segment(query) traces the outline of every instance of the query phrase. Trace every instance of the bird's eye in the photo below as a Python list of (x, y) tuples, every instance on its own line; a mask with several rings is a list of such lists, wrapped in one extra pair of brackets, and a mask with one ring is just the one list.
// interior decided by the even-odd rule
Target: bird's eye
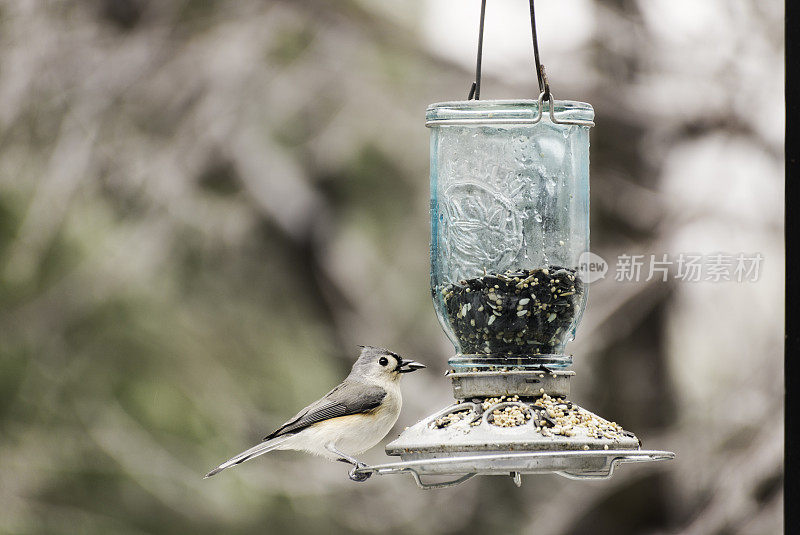
[(378, 362), (382, 366), (386, 366), (388, 363), (388, 359), (385, 357), (381, 357)]

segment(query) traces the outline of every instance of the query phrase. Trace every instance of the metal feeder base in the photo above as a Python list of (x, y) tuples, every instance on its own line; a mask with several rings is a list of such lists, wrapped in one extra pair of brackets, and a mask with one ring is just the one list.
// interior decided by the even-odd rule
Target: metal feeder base
[[(511, 476), (517, 486), (521, 486), (521, 474), (536, 474), (553, 473), (571, 479), (583, 480), (592, 479), (606, 479), (612, 476), (615, 467), (620, 463), (643, 462), (674, 459), (675, 454), (671, 452), (652, 450), (596, 450), (594, 451), (562, 451), (485, 453), (473, 455), (457, 455), (446, 457), (430, 457), (365, 467), (356, 471), (366, 473), (389, 474), (408, 473), (413, 476), (418, 486), (423, 489), (432, 489), (452, 487), (478, 475), (504, 475)], [(457, 474), (457, 478), (442, 482), (425, 482), (423, 476), (440, 476)]]
[[(674, 459), (674, 452), (643, 450), (637, 437), (565, 399), (569, 392), (569, 380), (575, 373), (570, 371), (495, 371), (451, 374), (455, 397), (460, 401), (422, 420), (402, 433), (397, 439), (386, 446), (387, 454), (401, 457), (402, 461), (358, 469), (359, 471), (382, 474), (410, 473), (421, 488), (440, 488), (458, 484), (476, 475), (511, 475), (517, 485), (521, 484), (521, 474), (553, 473), (573, 479), (601, 479), (610, 477), (617, 463)], [(546, 394), (549, 403), (561, 398), (558, 410), (574, 412), (602, 423), (607, 431), (599, 433), (581, 425), (564, 428), (543, 408), (534, 403)], [(514, 425), (504, 426), (494, 420), (509, 406), (517, 418)], [(451, 480), (439, 483), (422, 482), (422, 476), (458, 476)], [(494, 400), (484, 409), (486, 398), (513, 398), (500, 401)]]
[(538, 397), (545, 393), (552, 397), (567, 397), (570, 392), (570, 378), (576, 374), (572, 370), (543, 370), (529, 371), (514, 370), (504, 371), (452, 372), (448, 374), (452, 382), (454, 396), (458, 401), (477, 397), (510, 396), (517, 395), (523, 397)]

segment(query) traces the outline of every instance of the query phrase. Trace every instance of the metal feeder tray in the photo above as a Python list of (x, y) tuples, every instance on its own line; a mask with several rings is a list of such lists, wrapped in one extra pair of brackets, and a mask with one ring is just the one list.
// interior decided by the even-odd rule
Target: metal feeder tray
[[(454, 486), (477, 475), (510, 475), (519, 486), (522, 474), (554, 473), (572, 479), (605, 479), (611, 476), (616, 465), (621, 463), (666, 460), (674, 458), (673, 452), (641, 449), (641, 443), (634, 434), (624, 430), (605, 433), (600, 437), (592, 436), (586, 427), (578, 426), (570, 428), (569, 436), (555, 433), (555, 420), (541, 407), (535, 405), (536, 400), (546, 395), (553, 399), (562, 398), (560, 405), (610, 425), (608, 421), (567, 400), (570, 379), (575, 373), (568, 370), (552, 370), (544, 367), (537, 370), (498, 370), (449, 373), (457, 402), (431, 415), (405, 430), (397, 439), (386, 446), (386, 454), (400, 456), (400, 462), (361, 467), (355, 472), (384, 474), (411, 473), (419, 487), (429, 489)], [(510, 407), (516, 407), (525, 418), (524, 423), (506, 427), (494, 424), (494, 411)], [(450, 481), (432, 483), (422, 481), (424, 476), (458, 476)], [(494, 403), (483, 410), (484, 399), (501, 396), (519, 397)], [(450, 414), (458, 414), (457, 418), (442, 420)]]
[[(410, 473), (419, 487), (425, 490), (452, 487), (468, 480), (477, 475), (510, 475), (517, 486), (521, 486), (521, 474), (535, 474), (554, 473), (567, 478), (579, 480), (606, 479), (611, 477), (616, 466), (622, 463), (643, 462), (674, 459), (675, 453), (655, 450), (595, 450), (593, 451), (576, 451), (510, 452), (444, 457), (434, 457), (362, 467), (355, 471), (359, 473), (391, 474)], [(422, 476), (459, 475), (456, 479), (437, 483), (424, 482)]]

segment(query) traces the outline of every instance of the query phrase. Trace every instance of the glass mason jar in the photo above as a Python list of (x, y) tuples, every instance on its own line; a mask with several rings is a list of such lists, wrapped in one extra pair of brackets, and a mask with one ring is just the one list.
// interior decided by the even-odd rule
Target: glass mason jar
[(571, 358), (563, 353), (566, 343), (572, 340), (585, 306), (587, 290), (578, 270), (580, 256), (589, 250), (589, 131), (595, 112), (587, 103), (565, 101), (545, 102), (533, 100), (471, 101), (437, 103), (428, 106), (425, 125), (431, 127), (431, 288), (437, 315), (457, 354), (449, 362), (456, 369), (502, 366), (529, 368), (541, 365), (564, 366), (571, 364)]

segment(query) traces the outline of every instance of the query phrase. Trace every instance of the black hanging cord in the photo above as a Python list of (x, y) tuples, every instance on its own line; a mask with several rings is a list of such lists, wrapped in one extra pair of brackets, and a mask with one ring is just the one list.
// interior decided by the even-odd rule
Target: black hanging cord
[[(539, 89), (539, 93), (544, 95), (542, 101), (547, 101), (550, 97), (550, 91), (544, 66), (540, 61), (536, 28), (535, 17), (534, 0), (529, 0), (531, 27), (533, 47), (537, 78)], [(482, 0), (480, 18), (475, 80), (472, 84), (468, 96), (468, 100), (480, 100), (480, 95), (482, 60), (485, 19), (486, 0)]]

